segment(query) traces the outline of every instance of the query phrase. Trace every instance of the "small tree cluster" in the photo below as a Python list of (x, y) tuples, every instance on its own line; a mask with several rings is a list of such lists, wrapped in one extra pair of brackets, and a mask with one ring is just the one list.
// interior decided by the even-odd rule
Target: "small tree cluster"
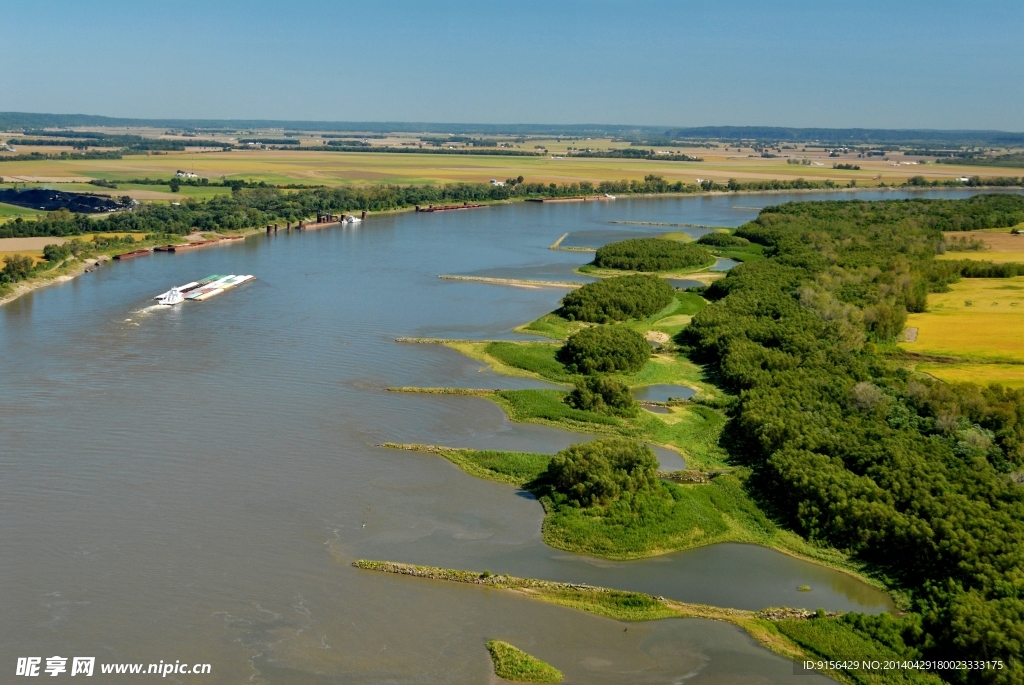
[(706, 245), (718, 247), (741, 247), (749, 245), (749, 241), (747, 239), (725, 233), (713, 232), (701, 236), (696, 242), (702, 245)]
[(555, 491), (577, 506), (584, 507), (603, 506), (618, 500), (626, 493), (635, 493), (654, 490), (660, 485), (657, 474), (658, 462), (651, 449), (634, 441), (622, 438), (607, 438), (587, 443), (575, 444), (560, 452), (553, 457), (542, 479)]
[(0, 282), (17, 282), (28, 278), (32, 271), (34, 264), (32, 258), (18, 254), (4, 256), (4, 267), (0, 274)]
[(616, 269), (650, 272), (704, 266), (714, 263), (714, 257), (702, 246), (692, 243), (685, 243), (657, 238), (644, 238), (621, 241), (604, 246), (597, 250), (593, 264), (598, 267)]
[(606, 323), (647, 317), (657, 312), (673, 301), (674, 290), (668, 282), (655, 276), (643, 275), (632, 275), (605, 279), (588, 284), (565, 296), (559, 314), (566, 319), (599, 323)]
[(569, 337), (566, 343), (558, 352), (558, 359), (573, 371), (584, 374), (603, 373), (633, 373), (639, 371), (650, 357), (650, 347), (642, 335), (624, 326), (612, 325), (585, 329)]
[(627, 385), (613, 378), (597, 376), (590, 376), (577, 381), (575, 388), (565, 398), (565, 403), (574, 408), (608, 415), (625, 416), (635, 416), (638, 412), (637, 405)]

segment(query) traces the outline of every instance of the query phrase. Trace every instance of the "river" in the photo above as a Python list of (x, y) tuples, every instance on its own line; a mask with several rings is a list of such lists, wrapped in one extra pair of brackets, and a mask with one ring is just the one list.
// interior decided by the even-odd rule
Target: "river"
[[(484, 641), (502, 638), (554, 664), (575, 683), (813, 682), (729, 624), (690, 619), (628, 625), (492, 590), (355, 570), (349, 563), (356, 558), (390, 559), (636, 589), (677, 599), (752, 609), (776, 605), (878, 612), (893, 606), (885, 595), (845, 575), (754, 546), (721, 545), (639, 562), (606, 562), (549, 549), (540, 541), (541, 506), (523, 492), (470, 477), (433, 455), (376, 448), (384, 440), (553, 452), (581, 438), (547, 427), (512, 424), (486, 399), (387, 393), (387, 386), (536, 387), (537, 382), (498, 376), (445, 347), (394, 343), (396, 337), (516, 338), (511, 329), (554, 308), (564, 291), (437, 279), (443, 273), (568, 273), (589, 255), (546, 249), (565, 232), (652, 228), (609, 221), (737, 225), (757, 215), (751, 208), (798, 198), (837, 199), (838, 193), (645, 199), (579, 204), (519, 204), (462, 212), (373, 216), (359, 227), (253, 237), (238, 245), (130, 260), (20, 298), (0, 309), (0, 602), (0, 668), (11, 674), (18, 656), (96, 656), (98, 662), (209, 662), (213, 673), (177, 683), (480, 683), (492, 678)], [(169, 287), (213, 273), (255, 274), (258, 280), (209, 301), (153, 311), (149, 298)], [(857, 198), (896, 197), (898, 193), (860, 193)], [(965, 196), (949, 190), (928, 196)]]

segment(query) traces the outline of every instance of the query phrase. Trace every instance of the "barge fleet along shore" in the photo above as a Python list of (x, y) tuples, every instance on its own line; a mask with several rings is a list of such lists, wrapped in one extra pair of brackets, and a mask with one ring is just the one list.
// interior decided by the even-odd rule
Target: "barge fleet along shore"
[(201, 301), (214, 297), (232, 288), (254, 279), (253, 275), (212, 275), (205, 278), (179, 286), (173, 288), (153, 298), (161, 305), (176, 305), (186, 300)]

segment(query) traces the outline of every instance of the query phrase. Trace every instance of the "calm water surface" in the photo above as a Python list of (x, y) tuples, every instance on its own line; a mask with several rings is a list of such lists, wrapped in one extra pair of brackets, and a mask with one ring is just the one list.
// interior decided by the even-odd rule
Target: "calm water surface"
[[(213, 664), (207, 683), (481, 683), (492, 677), (483, 642), (504, 638), (562, 668), (569, 683), (812, 682), (728, 624), (691, 620), (625, 624), (484, 589), (357, 571), (348, 564), (357, 557), (388, 559), (603, 584), (691, 601), (755, 609), (780, 604), (878, 612), (892, 606), (885, 596), (847, 576), (750, 545), (723, 545), (626, 564), (552, 551), (540, 542), (541, 506), (524, 492), (466, 476), (441, 458), (375, 447), (391, 441), (554, 452), (581, 437), (541, 426), (515, 425), (485, 399), (387, 393), (387, 386), (538, 387), (537, 381), (501, 377), (444, 347), (393, 343), (396, 336), (513, 337), (511, 329), (554, 308), (563, 291), (439, 280), (437, 274), (513, 270), (563, 277), (590, 255), (546, 249), (565, 232), (606, 229), (612, 220), (738, 225), (754, 214), (731, 206), (763, 206), (792, 198), (775, 195), (622, 201), (587, 204), (523, 204), (465, 213), (376, 217), (357, 228), (256, 237), (240, 245), (132, 260), (38, 292), (0, 308), (0, 598), (0, 669), (13, 669), (17, 656), (92, 655), (102, 662), (193, 661)], [(149, 309), (154, 293), (210, 273), (253, 273), (260, 279), (209, 301), (165, 310)]]

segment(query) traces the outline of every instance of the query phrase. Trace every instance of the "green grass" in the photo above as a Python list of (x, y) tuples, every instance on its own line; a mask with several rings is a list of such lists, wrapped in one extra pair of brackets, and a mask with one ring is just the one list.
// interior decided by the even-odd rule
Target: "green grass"
[(709, 304), (700, 294), (689, 292), (677, 292), (676, 297), (680, 304), (672, 314), (679, 314), (694, 315), (700, 312)]
[(0, 219), (4, 220), (20, 216), (25, 217), (35, 216), (44, 214), (47, 212), (4, 203), (0, 203)]
[[(708, 303), (699, 294), (686, 292), (677, 292), (674, 301), (660, 311), (647, 318), (629, 321), (624, 324), (643, 334), (652, 329), (667, 332), (672, 336), (684, 327), (688, 322), (690, 317), (701, 311)], [(553, 312), (541, 317), (534, 321), (517, 328), (517, 332), (539, 335), (558, 340), (565, 340), (572, 334), (592, 324), (570, 321)]]
[(504, 679), (517, 682), (548, 683), (557, 683), (562, 681), (563, 677), (561, 672), (545, 662), (538, 659), (506, 642), (495, 640), (489, 640), (486, 645), (491, 657), (496, 675)]
[[(559, 345), (544, 343), (497, 342), (483, 343), (460, 342), (451, 346), (480, 360), (489, 362), (497, 371), (502, 372), (504, 367), (520, 371), (516, 375), (531, 376), (556, 383), (573, 384), (580, 376), (569, 372), (556, 358)], [(634, 374), (613, 374), (612, 376), (632, 387), (666, 383), (688, 385), (699, 391), (703, 397), (715, 397), (720, 393), (706, 379), (703, 369), (682, 356), (668, 353), (655, 353), (640, 371)]]
[[(178, 193), (172, 193), (169, 185), (153, 185), (122, 183), (117, 183), (118, 187), (116, 190), (110, 189), (115, 194), (122, 193), (131, 194), (126, 191), (151, 191), (165, 193), (179, 197), (200, 199), (205, 200), (220, 195), (231, 195), (231, 187), (211, 186), (200, 186), (180, 185)], [(103, 190), (100, 188), (92, 187), (96, 190)]]
[(752, 242), (750, 245), (739, 247), (716, 248), (712, 247), (709, 248), (715, 256), (732, 259), (741, 262), (750, 262), (764, 260), (763, 246)]
[[(778, 631), (811, 654), (813, 658), (842, 661), (855, 660), (904, 660), (911, 658), (901, 654), (882, 643), (858, 632), (841, 618), (833, 617), (822, 617), (808, 620), (785, 619), (775, 622)], [(941, 685), (942, 679), (933, 673), (913, 670), (909, 671), (895, 670), (874, 672), (865, 670), (846, 670), (841, 672), (850, 682), (866, 685), (882, 684), (903, 685)]]
[(641, 416), (644, 422), (644, 437), (654, 443), (668, 445), (678, 448), (685, 458), (688, 468), (711, 468), (725, 466), (728, 456), (719, 444), (720, 439), (727, 422), (726, 418), (719, 410), (703, 405), (689, 403), (681, 406), (671, 408), (669, 414), (660, 414), (656, 416), (647, 413)]
[(581, 322), (569, 321), (554, 313), (549, 313), (532, 322), (516, 328), (515, 332), (530, 333), (558, 340), (566, 340), (568, 336), (589, 325)]
[(572, 408), (562, 401), (567, 392), (555, 389), (530, 389), (520, 390), (500, 391), (487, 397), (503, 407), (513, 421), (555, 424), (577, 429), (582, 432), (601, 432), (611, 434), (623, 434), (623, 431), (629, 432), (629, 428), (624, 419)]
[(545, 379), (561, 383), (572, 383), (576, 376), (568, 372), (563, 364), (557, 360), (555, 356), (560, 346), (548, 343), (533, 343), (493, 342), (486, 345), (483, 352), (509, 366), (531, 372)]
[[(545, 470), (551, 458), (551, 455), (522, 452), (463, 449), (428, 446), (416, 446), (422, 451), (427, 451), (441, 456), (453, 463), (466, 473), (475, 477), (521, 487), (537, 479)], [(385, 445), (408, 449), (412, 446)]]
[(543, 529), (543, 538), (548, 545), (563, 550), (615, 559), (631, 559), (647, 557), (724, 542), (753, 542), (775, 547), (779, 530), (746, 495), (740, 482), (732, 475), (720, 475), (707, 484), (681, 485), (663, 482), (659, 493), (641, 494), (620, 500), (606, 507), (580, 508), (544, 499), (548, 513)]
[(579, 591), (570, 588), (541, 589), (531, 593), (548, 602), (617, 620), (634, 622), (639, 621), (658, 620), (678, 616), (678, 612), (658, 600), (653, 596), (641, 593), (612, 590), (600, 593)]
[(715, 468), (725, 465), (726, 454), (718, 444), (721, 433), (726, 424), (726, 417), (715, 409), (704, 405), (690, 404), (670, 408), (670, 414), (655, 414), (644, 411), (634, 418), (615, 417), (572, 408), (562, 401), (567, 392), (555, 389), (504, 390), (483, 395), (500, 405), (513, 421), (551, 425), (574, 431), (621, 436), (678, 448), (686, 460), (689, 468)]

